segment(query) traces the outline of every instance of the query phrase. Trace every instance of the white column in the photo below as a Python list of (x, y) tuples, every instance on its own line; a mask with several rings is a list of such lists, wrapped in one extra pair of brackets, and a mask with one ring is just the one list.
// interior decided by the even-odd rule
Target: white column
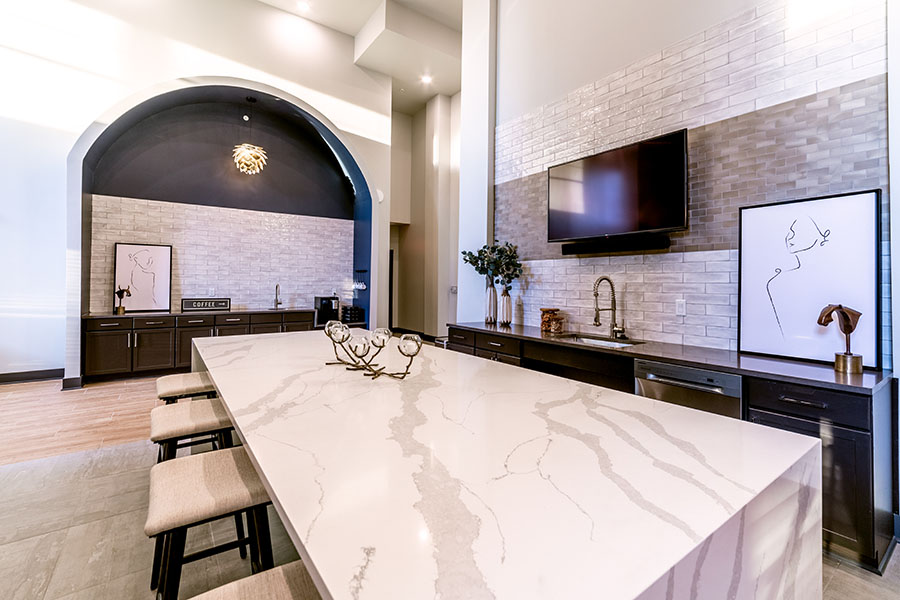
[[(493, 240), (493, 199), (496, 66), (496, 26), (497, 0), (463, 0), (460, 132), (460, 183), (458, 250), (474, 250)], [(462, 263), (461, 256), (457, 255), (458, 267), (458, 293), (457, 322), (478, 321), (483, 319), (484, 278), (476, 274), (470, 266)]]

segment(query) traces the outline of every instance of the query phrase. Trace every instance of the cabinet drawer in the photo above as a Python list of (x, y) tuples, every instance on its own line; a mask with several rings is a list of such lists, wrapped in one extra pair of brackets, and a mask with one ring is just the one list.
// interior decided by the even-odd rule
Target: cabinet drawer
[(512, 356), (496, 352), (480, 349), (476, 349), (475, 354), (476, 356), (497, 362), (519, 366), (521, 363), (521, 359), (517, 356)]
[(138, 318), (134, 318), (134, 329), (164, 328), (168, 327), (169, 328), (174, 327), (175, 323), (175, 317), (159, 317), (155, 318), (151, 317), (140, 317)]
[(284, 314), (284, 323), (312, 322), (314, 318), (314, 311), (304, 311), (300, 312), (289, 312)]
[(514, 356), (521, 356), (521, 342), (515, 339), (480, 333), (475, 336), (476, 342), (475, 347), (482, 349)]
[(274, 312), (270, 314), (250, 314), (250, 324), (280, 324), (282, 321), (282, 313)]
[(866, 430), (871, 429), (870, 416), (870, 399), (865, 396), (839, 392), (812, 387), (752, 378), (745, 378), (747, 396), (746, 400), (749, 407), (777, 412), (810, 419), (828, 421), (833, 423)]
[(475, 336), (474, 332), (461, 329), (453, 328), (448, 328), (448, 339), (450, 343), (460, 345), (471, 346), (475, 346)]
[(199, 315), (195, 316), (181, 316), (177, 317), (177, 327), (210, 327), (214, 325), (215, 321), (215, 317), (212, 315), (208, 315), (202, 316)]
[(227, 314), (223, 315), (215, 315), (215, 325), (244, 325), (250, 323), (250, 315), (246, 314)]
[(86, 331), (104, 331), (129, 329), (133, 328), (133, 318), (120, 318), (86, 319), (84, 322)]

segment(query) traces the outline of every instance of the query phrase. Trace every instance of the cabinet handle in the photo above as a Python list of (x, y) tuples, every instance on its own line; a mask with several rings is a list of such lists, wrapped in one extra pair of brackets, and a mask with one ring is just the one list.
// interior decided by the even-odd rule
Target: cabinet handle
[(783, 402), (794, 404), (817, 409), (824, 410), (828, 408), (828, 404), (823, 402), (822, 403), (809, 401), (800, 399), (796, 399), (788, 396), (780, 395), (778, 399)]
[(136, 331), (134, 334), (134, 347), (137, 348), (138, 344), (138, 334)]
[(493, 347), (502, 347), (503, 345), (502, 343), (492, 342), (488, 342), (489, 345)]
[(108, 327), (117, 326), (120, 324), (117, 322), (113, 323), (100, 323), (100, 327)]
[(198, 319), (196, 320), (188, 320), (187, 323), (190, 324), (203, 323), (203, 321), (202, 319)]
[(127, 334), (127, 348), (131, 349), (131, 334), (129, 331)]
[(144, 323), (146, 324), (144, 325), (155, 325), (162, 324), (165, 322), (163, 321), (148, 321)]
[(210, 337), (214, 336), (214, 329), (212, 328), (211, 327), (209, 331), (209, 335)]
[(452, 337), (454, 337), (456, 339), (465, 340), (466, 338), (466, 336), (458, 334), (453, 334)]
[(241, 320), (240, 318), (226, 318), (225, 321), (228, 322), (237, 322)]

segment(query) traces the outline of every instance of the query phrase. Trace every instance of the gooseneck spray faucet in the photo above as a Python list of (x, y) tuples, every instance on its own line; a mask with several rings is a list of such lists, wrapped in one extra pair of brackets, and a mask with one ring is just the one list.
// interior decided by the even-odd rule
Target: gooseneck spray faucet
[[(600, 311), (609, 311), (611, 314), (609, 329), (609, 337), (614, 339), (624, 337), (624, 327), (617, 326), (616, 313), (616, 296), (614, 283), (610, 277), (606, 276), (601, 276), (594, 281), (593, 288), (594, 310), (595, 311), (593, 325), (597, 327), (601, 326), (600, 317)], [(610, 307), (601, 309), (599, 306), (599, 286), (604, 281), (609, 284), (610, 290)]]
[(283, 303), (280, 299), (279, 297), (280, 293), (280, 284), (276, 284), (275, 291), (274, 309), (277, 310)]

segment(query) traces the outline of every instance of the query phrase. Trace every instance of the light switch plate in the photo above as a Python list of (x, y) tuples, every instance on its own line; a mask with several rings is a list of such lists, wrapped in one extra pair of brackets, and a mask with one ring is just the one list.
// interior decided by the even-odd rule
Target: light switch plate
[(675, 312), (676, 316), (686, 316), (686, 299), (675, 299)]

